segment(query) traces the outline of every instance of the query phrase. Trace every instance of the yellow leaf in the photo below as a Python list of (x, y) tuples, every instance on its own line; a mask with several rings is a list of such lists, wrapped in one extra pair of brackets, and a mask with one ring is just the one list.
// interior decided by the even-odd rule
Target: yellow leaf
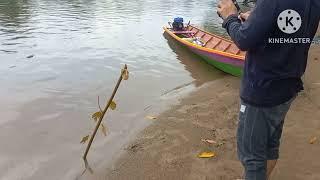
[(146, 118), (152, 120), (156, 119), (156, 117), (154, 116), (146, 116)]
[(310, 144), (314, 144), (317, 140), (317, 137), (312, 137), (314, 138), (311, 138), (309, 142)]
[(210, 158), (215, 156), (215, 153), (213, 152), (203, 152), (199, 154), (198, 157), (201, 158)]
[(116, 108), (116, 103), (113, 101), (112, 101), (109, 107), (113, 110), (117, 109)]
[(123, 80), (128, 80), (129, 76), (129, 73), (127, 69), (124, 69), (122, 72), (122, 76)]
[(102, 122), (100, 126), (101, 128), (101, 130), (105, 137), (107, 135), (107, 131), (106, 128)]
[(84, 136), (80, 142), (81, 143), (83, 144), (86, 143), (87, 140), (89, 139), (90, 135), (86, 135), (88, 136)]
[(102, 112), (98, 111), (99, 112), (94, 112), (96, 113), (92, 114), (92, 118), (93, 118), (95, 122), (102, 116)]
[(211, 144), (216, 144), (217, 142), (213, 140), (207, 139), (201, 139), (202, 142), (205, 142)]

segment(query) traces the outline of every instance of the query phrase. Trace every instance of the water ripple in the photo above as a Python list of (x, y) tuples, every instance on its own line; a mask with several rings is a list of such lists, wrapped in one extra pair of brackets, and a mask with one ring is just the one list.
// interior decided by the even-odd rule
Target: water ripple
[[(89, 132), (88, 120), (90, 112), (97, 109), (97, 96), (102, 97), (112, 91), (113, 85), (118, 77), (119, 70), (125, 63), (129, 65), (130, 78), (119, 91), (117, 102), (121, 110), (114, 112), (108, 121), (108, 125), (114, 135), (115, 131), (132, 133), (132, 123), (138, 127), (132, 119), (132, 114), (139, 114), (140, 110), (151, 104), (157, 104), (160, 96), (166, 90), (175, 88), (190, 82), (196, 82), (195, 87), (217, 76), (215, 70), (175, 42), (164, 37), (162, 27), (176, 16), (181, 16), (195, 24), (211, 31), (224, 33), (220, 23), (216, 20), (215, 1), (209, 0), (198, 1), (194, 0), (17, 0), (0, 0), (0, 73), (1, 83), (0, 94), (0, 114), (10, 114), (8, 120), (0, 124), (0, 141), (5, 143), (0, 149), (0, 153), (7, 157), (11, 168), (3, 168), (0, 164), (0, 179), (5, 178), (13, 179), (21, 177), (32, 180), (44, 179), (53, 180), (76, 179), (65, 175), (79, 170), (74, 168), (77, 163), (79, 152), (74, 153), (69, 147), (79, 147), (77, 139), (81, 136), (80, 132)], [(55, 158), (50, 158), (48, 163), (40, 158), (39, 162), (32, 162), (40, 154), (47, 154), (49, 151)], [(115, 142), (112, 138), (119, 137), (115, 135), (103, 141), (96, 140), (102, 146), (106, 146), (106, 141)], [(105, 154), (113, 154), (104, 152), (100, 154), (105, 159)], [(30, 170), (29, 165), (36, 167)], [(28, 171), (27, 175), (22, 174)]]

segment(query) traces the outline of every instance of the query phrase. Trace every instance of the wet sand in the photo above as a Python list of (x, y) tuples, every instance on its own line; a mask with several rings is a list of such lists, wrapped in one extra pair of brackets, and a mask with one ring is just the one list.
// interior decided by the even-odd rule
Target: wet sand
[[(240, 178), (242, 174), (242, 168), (236, 154), (236, 139), (235, 139), (239, 106), (239, 79), (229, 76), (219, 80), (216, 80), (201, 87), (198, 91), (191, 93), (188, 97), (181, 99), (179, 105), (175, 105), (169, 110), (161, 114), (149, 127), (142, 131), (136, 140), (124, 148), (125, 152), (116, 163), (105, 171), (96, 174), (92, 179), (140, 180), (149, 179), (177, 180), (219, 179), (224, 180)], [(271, 177), (272, 180), (313, 180), (320, 179), (320, 158), (318, 154), (320, 150), (320, 125), (319, 121), (320, 115), (320, 50), (319, 45), (313, 45), (310, 50), (308, 66), (304, 79), (305, 83), (305, 89), (294, 102), (285, 122), (279, 163)], [(196, 156), (203, 151), (212, 151), (216, 153), (215, 157), (207, 159), (201, 159)], [(203, 143), (200, 139), (210, 139), (216, 141), (216, 144)], [(314, 144), (309, 144), (309, 140), (313, 137), (319, 138)]]

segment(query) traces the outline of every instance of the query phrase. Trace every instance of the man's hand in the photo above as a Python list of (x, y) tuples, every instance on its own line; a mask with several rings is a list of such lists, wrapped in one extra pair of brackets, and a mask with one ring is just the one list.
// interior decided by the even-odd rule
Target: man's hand
[(240, 15), (238, 16), (241, 21), (243, 22), (247, 20), (250, 15), (251, 11), (248, 11), (244, 13), (240, 13)]
[(233, 3), (233, 1), (231, 0), (221, 0), (218, 4), (218, 11), (217, 11), (220, 16), (224, 19), (225, 19), (229, 16), (235, 14), (237, 15), (237, 9)]

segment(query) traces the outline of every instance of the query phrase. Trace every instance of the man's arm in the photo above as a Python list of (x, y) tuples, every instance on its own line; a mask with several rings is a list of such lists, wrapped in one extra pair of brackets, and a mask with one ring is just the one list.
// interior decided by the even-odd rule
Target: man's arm
[(227, 17), (224, 21), (223, 26), (227, 31), (231, 38), (240, 49), (244, 51), (254, 48), (263, 43), (264, 43), (268, 35), (273, 28), (276, 23), (277, 19), (276, 9), (277, 5), (276, 4), (276, 0), (258, 0), (255, 9), (251, 13), (247, 20), (243, 23), (239, 20), (237, 15), (231, 15)]

